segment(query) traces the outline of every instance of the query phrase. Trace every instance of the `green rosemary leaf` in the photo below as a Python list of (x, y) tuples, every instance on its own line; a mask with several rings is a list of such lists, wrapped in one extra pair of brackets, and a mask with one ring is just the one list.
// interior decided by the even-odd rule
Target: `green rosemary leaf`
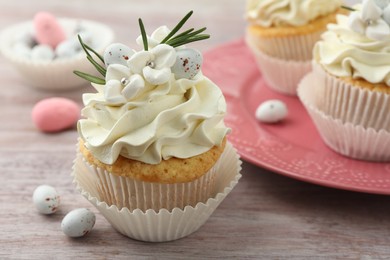
[(105, 77), (106, 73), (106, 69), (95, 61), (91, 56), (87, 56), (87, 58), (92, 64), (101, 75)]
[(74, 75), (75, 74), (80, 77), (90, 82), (95, 83), (100, 85), (104, 85), (106, 83), (104, 79), (88, 74), (80, 71), (74, 71)]
[[(194, 37), (197, 35), (198, 35), (203, 32), (208, 28), (204, 27), (196, 31), (182, 35), (178, 35), (170, 39), (167, 43), (168, 45), (180, 43), (182, 44), (179, 45), (183, 45), (187, 43), (187, 39)], [(184, 42), (182, 43), (180, 42)]]
[(142, 37), (144, 48), (145, 51), (149, 50), (148, 49), (148, 42), (146, 33), (144, 25), (141, 18), (139, 18), (139, 24)]
[(202, 35), (197, 35), (196, 37), (192, 37), (185, 40), (187, 41), (183, 42), (178, 42), (174, 44), (170, 44), (173, 48), (178, 47), (185, 44), (193, 42), (198, 41), (204, 40), (210, 38), (210, 35), (204, 34), (200, 34)]
[(161, 44), (165, 43), (167, 41), (175, 34), (176, 34), (186, 22), (190, 17), (193, 13), (193, 11), (190, 11), (174, 28), (161, 42)]
[(103, 56), (102, 56), (98, 53), (92, 48), (89, 46), (85, 44), (84, 43), (85, 48), (90, 51), (94, 53), (103, 64), (104, 64), (104, 60)]
[(169, 41), (175, 38), (180, 37), (184, 35), (186, 35), (192, 32), (193, 30), (194, 32), (194, 28), (192, 28), (179, 34), (169, 40)]
[(356, 9), (346, 6), (342, 5), (341, 8), (351, 11), (356, 11)]

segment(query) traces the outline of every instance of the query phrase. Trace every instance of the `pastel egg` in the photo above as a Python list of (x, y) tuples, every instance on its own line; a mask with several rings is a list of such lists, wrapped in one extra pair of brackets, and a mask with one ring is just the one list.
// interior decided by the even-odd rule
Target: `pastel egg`
[(113, 43), (106, 48), (104, 53), (104, 57), (105, 65), (108, 66), (112, 64), (118, 64), (125, 65), (126, 67), (128, 59), (135, 53), (132, 49), (125, 45), (120, 43)]
[(46, 45), (42, 44), (44, 45), (35, 45), (31, 51), (31, 59), (35, 61), (50, 61), (54, 59), (55, 55), (54, 51), (50, 46)]
[(260, 104), (256, 110), (255, 114), (256, 118), (257, 119), (261, 122), (268, 123), (274, 123), (278, 122), (282, 120), (287, 117), (288, 111), (287, 106), (282, 101), (278, 100), (269, 100)]
[(33, 197), (33, 202), (39, 212), (43, 214), (51, 214), (56, 212), (59, 206), (60, 202), (60, 197), (54, 187), (47, 185), (40, 185), (34, 190)]
[(378, 6), (382, 9), (386, 8), (390, 2), (389, 0), (374, 0), (374, 1), (376, 4)]
[(194, 78), (199, 72), (201, 69), (201, 67), (203, 60), (202, 54), (198, 51), (193, 49), (179, 49), (176, 53), (177, 55), (175, 64), (172, 67), (172, 72), (175, 76), (176, 79), (182, 79), (180, 78), (190, 79)]
[(44, 132), (57, 132), (73, 127), (78, 120), (80, 116), (80, 108), (78, 104), (70, 99), (58, 97), (54, 97), (41, 100), (35, 105), (32, 111), (32, 119), (34, 123), (38, 129)]
[(69, 58), (77, 54), (77, 53), (80, 48), (78, 48), (78, 46), (75, 42), (71, 40), (67, 40), (62, 42), (56, 47), (55, 52), (57, 58)]
[(35, 32), (35, 38), (39, 44), (45, 44), (50, 46), (54, 49), (57, 45), (66, 39), (66, 35), (64, 30), (57, 20), (52, 14), (45, 12), (38, 12), (34, 17), (33, 21)]
[(389, 24), (390, 24), (390, 5), (388, 5), (388, 6), (384, 8), (382, 16), (385, 21)]
[(65, 234), (66, 235), (70, 237), (81, 237), (89, 233), (92, 229), (95, 223), (96, 219), (95, 214), (91, 211), (89, 209), (83, 208), (79, 208), (69, 212), (63, 219), (61, 223), (61, 228), (62, 230)]

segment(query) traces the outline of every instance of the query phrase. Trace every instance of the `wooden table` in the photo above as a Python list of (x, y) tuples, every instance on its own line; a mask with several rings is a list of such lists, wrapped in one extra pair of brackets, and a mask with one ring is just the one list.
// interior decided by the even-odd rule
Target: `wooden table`
[[(237, 186), (200, 230), (186, 238), (167, 243), (145, 243), (126, 238), (115, 231), (103, 217), (76, 191), (70, 176), (72, 162), (75, 157), (75, 145), (78, 134), (75, 129), (56, 134), (44, 134), (36, 130), (30, 118), (30, 112), (35, 103), (44, 97), (61, 96), (73, 99), (81, 104), (81, 93), (93, 90), (87, 86), (79, 90), (57, 93), (37, 91), (21, 81), (19, 76), (4, 58), (0, 58), (1, 105), (0, 148), (0, 259), (190, 259), (222, 258), (257, 259), (379, 259), (390, 258), (390, 197), (332, 189), (290, 179), (245, 162), (242, 171), (243, 176)], [(0, 29), (18, 22), (30, 19), (38, 11), (47, 10), (59, 16), (76, 17), (99, 20), (108, 24), (114, 29), (119, 42), (132, 42), (139, 35), (137, 18), (142, 16), (148, 28), (155, 28), (162, 23), (171, 26), (189, 10), (193, 9), (195, 14), (190, 23), (197, 28), (207, 24), (212, 39), (192, 45), (202, 50), (206, 50), (219, 44), (242, 37), (245, 29), (244, 3), (235, 0), (213, 1), (204, 0), (190, 1), (168, 0), (133, 1), (127, 0), (105, 1), (70, 0), (64, 1), (36, 0), (13, 1), (0, 0)], [(68, 211), (80, 207), (90, 208), (98, 215), (94, 230), (87, 236), (79, 239), (70, 239), (63, 234), (60, 228), (61, 220)], [(37, 214), (31, 199), (33, 191), (39, 184), (48, 184), (56, 187), (62, 198), (62, 205), (56, 214), (49, 216)]]

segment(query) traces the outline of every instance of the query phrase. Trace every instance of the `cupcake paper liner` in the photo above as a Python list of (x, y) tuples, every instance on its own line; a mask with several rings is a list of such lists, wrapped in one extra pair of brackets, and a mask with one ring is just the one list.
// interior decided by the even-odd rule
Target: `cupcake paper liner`
[[(33, 26), (32, 21), (29, 21), (14, 25), (2, 31), (0, 35), (0, 50), (3, 55), (15, 68), (18, 71), (25, 83), (38, 89), (57, 91), (71, 89), (87, 84), (85, 80), (73, 74), (74, 70), (82, 71), (90, 74), (95, 75), (96, 71), (86, 58), (84, 53), (79, 53), (73, 57), (57, 59), (50, 61), (45, 61), (31, 60), (30, 58), (15, 54), (14, 45), (19, 37), (25, 33), (33, 31)], [(102, 53), (107, 45), (108, 45), (114, 40), (114, 32), (107, 26), (100, 23), (88, 20), (71, 19), (65, 18), (58, 18), (59, 22), (63, 27), (68, 36), (74, 32), (72, 32), (79, 24), (93, 35), (94, 48), (97, 52)]]
[(318, 78), (315, 73), (309, 73), (301, 82), (298, 89), (298, 96), (304, 105), (317, 128), (323, 140), (330, 148), (339, 153), (348, 157), (358, 159), (371, 161), (386, 162), (390, 161), (390, 132), (383, 129), (378, 131), (372, 128), (366, 128), (362, 125), (345, 122), (326, 113), (319, 108), (321, 101), (318, 90)]
[(265, 54), (261, 51), (253, 44), (251, 40), (247, 38), (246, 42), (252, 51), (266, 83), (272, 89), (283, 94), (292, 95), (296, 95), (297, 86), (304, 75), (311, 71), (311, 60), (305, 61), (284, 60), (272, 57)]
[(315, 94), (318, 101), (318, 108), (326, 114), (341, 120), (344, 123), (350, 123), (354, 125), (360, 125), (365, 128), (372, 128), (378, 131), (382, 129), (390, 132), (390, 95), (375, 91), (371, 91), (356, 87), (328, 74), (320, 65), (314, 62), (313, 65), (313, 72), (317, 79), (317, 86), (319, 83), (322, 87), (316, 87), (317, 91)]
[(263, 37), (256, 35), (252, 35), (248, 30), (247, 35), (248, 39), (250, 40), (255, 48), (270, 56), (278, 58), (284, 60), (307, 61), (312, 59), (312, 50), (315, 44), (321, 37), (323, 30), (319, 30), (319, 31), (308, 34), (302, 35), (279, 37)]
[[(165, 192), (169, 189), (174, 190), (174, 186), (183, 186), (183, 184), (164, 184), (170, 186), (170, 188), (162, 187), (161, 184), (153, 184), (142, 182), (145, 187), (142, 191), (131, 186), (133, 182), (98, 169), (88, 164), (79, 152), (74, 163), (72, 176), (77, 187), (81, 194), (91, 202), (117, 231), (128, 237), (138, 240), (153, 242), (161, 242), (175, 240), (187, 236), (200, 228), (207, 220), (221, 202), (230, 192), (237, 183), (240, 178), (241, 162), (236, 151), (229, 142), (226, 147), (219, 160), (210, 172), (206, 173), (207, 177), (202, 181), (195, 181), (187, 186), (186, 192), (176, 192), (168, 199)], [(106, 181), (110, 183), (112, 189), (122, 190), (128, 195), (119, 195), (123, 192), (117, 192), (118, 198), (114, 201), (107, 202), (102, 196), (100, 175), (105, 175)], [(198, 190), (201, 184), (211, 176), (215, 177), (215, 184), (207, 199), (202, 195), (193, 196), (200, 193), (191, 189)], [(145, 198), (139, 200), (139, 208), (135, 208), (135, 203), (132, 210), (115, 203), (122, 204), (124, 196), (133, 199), (132, 196)], [(150, 202), (150, 198), (156, 199), (155, 208), (160, 207), (160, 209), (145, 209), (144, 201)], [(191, 201), (200, 200), (192, 206), (184, 205), (181, 201), (186, 197), (191, 197)], [(162, 206), (167, 204), (167, 209)], [(165, 203), (164, 200), (172, 200)], [(110, 184), (103, 184), (107, 187)], [(155, 189), (151, 186), (160, 188)], [(138, 196), (141, 192), (142, 196)], [(173, 206), (177, 203), (176, 207)]]

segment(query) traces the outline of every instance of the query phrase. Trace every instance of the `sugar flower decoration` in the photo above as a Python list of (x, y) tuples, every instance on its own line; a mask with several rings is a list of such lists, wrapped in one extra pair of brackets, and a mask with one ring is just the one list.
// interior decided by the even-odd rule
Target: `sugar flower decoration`
[[(135, 97), (148, 84), (153, 86), (157, 86), (168, 82), (173, 74), (177, 80), (184, 78), (190, 80), (200, 71), (201, 61), (201, 54), (193, 50), (182, 48), (185, 44), (206, 39), (210, 37), (208, 34), (202, 34), (206, 29), (206, 27), (196, 30), (193, 27), (180, 33), (179, 31), (193, 13), (191, 10), (171, 31), (165, 26), (158, 27), (149, 37), (146, 33), (142, 20), (138, 19), (139, 23), (141, 35), (137, 40), (138, 44), (143, 46), (143, 50), (137, 52), (122, 44), (112, 44), (106, 48), (104, 57), (83, 42), (79, 35), (79, 41), (90, 62), (103, 77), (93, 75), (78, 71), (74, 71), (75, 74), (91, 82), (99, 85), (103, 85), (104, 99), (109, 103), (113, 105), (121, 105)], [(177, 62), (184, 65), (178, 67)]]
[(160, 44), (148, 51), (144, 50), (136, 53), (129, 59), (128, 64), (129, 67), (132, 72), (138, 74), (143, 75), (146, 81), (153, 85), (158, 85), (166, 83), (169, 79), (171, 74), (171, 68), (174, 64), (176, 60), (176, 52), (174, 48), (166, 44)]
[[(388, 7), (382, 4), (380, 7), (374, 0), (364, 0), (362, 4), (362, 9), (351, 13), (349, 17), (349, 25), (352, 30), (358, 33), (362, 34), (371, 39), (378, 40), (383, 40), (390, 36), (390, 26), (383, 17), (386, 17), (390, 10)], [(384, 9), (380, 8), (383, 6)]]
[(106, 101), (112, 104), (119, 105), (124, 103), (132, 98), (145, 86), (145, 82), (141, 76), (137, 74), (132, 74), (128, 67), (120, 64), (113, 64), (108, 66), (105, 80), (106, 82), (104, 89), (104, 96)]

